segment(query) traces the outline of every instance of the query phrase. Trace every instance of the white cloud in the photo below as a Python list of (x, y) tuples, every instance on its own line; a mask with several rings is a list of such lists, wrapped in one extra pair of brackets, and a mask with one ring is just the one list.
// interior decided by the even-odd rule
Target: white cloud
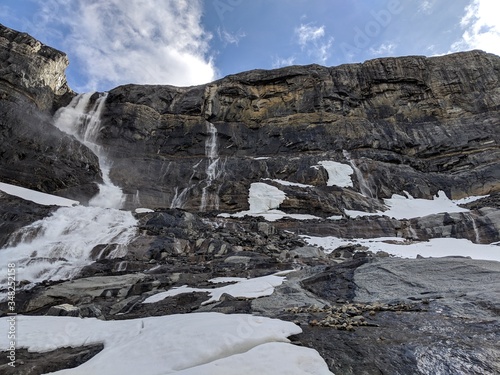
[(435, 3), (436, 0), (424, 0), (420, 2), (418, 10), (421, 12), (429, 14), (432, 12), (432, 8), (434, 7)]
[(225, 47), (229, 44), (234, 44), (238, 47), (239, 42), (242, 38), (246, 37), (246, 33), (241, 30), (235, 33), (231, 33), (224, 28), (217, 28), (217, 33), (220, 39), (224, 44)]
[(273, 58), (273, 61), (272, 66), (274, 69), (277, 68), (294, 65), (293, 64), (295, 63), (295, 56), (291, 56), (287, 58), (283, 58), (277, 57)]
[(461, 39), (452, 45), (452, 51), (458, 51), (472, 49), (480, 49), (495, 54), (500, 55), (500, 20), (498, 16), (500, 13), (500, 2), (497, 0), (473, 0), (465, 9), (465, 15), (461, 20), (460, 24), (464, 31)]
[(370, 49), (370, 53), (375, 56), (388, 56), (393, 54), (397, 45), (391, 42), (382, 43), (382, 44), (376, 48), (372, 47)]
[(324, 26), (316, 27), (308, 25), (301, 24), (300, 27), (296, 28), (295, 33), (298, 37), (298, 42), (303, 48), (309, 43), (313, 43), (324, 37), (325, 33)]
[(330, 50), (334, 39), (326, 35), (324, 25), (317, 27), (307, 24), (302, 24), (294, 30), (296, 36), (301, 49), (306, 51), (308, 56), (314, 59), (314, 62), (322, 64), (326, 64), (327, 60), (330, 55)]
[(88, 80), (82, 89), (86, 91), (104, 87), (108, 89), (120, 84), (132, 83), (151, 84), (167, 84), (184, 86), (205, 83), (215, 79), (215, 69), (208, 55), (210, 35), (201, 27), (202, 5), (199, 0), (141, 0), (129, 1), (113, 0), (99, 1), (77, 0), (39, 0), (41, 9), (39, 19), (48, 24), (58, 24), (67, 30), (63, 44), (71, 58), (76, 59), (83, 70), (83, 74)]

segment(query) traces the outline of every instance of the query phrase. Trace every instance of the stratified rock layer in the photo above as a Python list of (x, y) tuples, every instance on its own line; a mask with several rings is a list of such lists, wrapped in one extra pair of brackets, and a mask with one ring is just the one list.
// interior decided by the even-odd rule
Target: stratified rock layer
[[(414, 196), (429, 198), (442, 189), (451, 198), (492, 193), (500, 189), (499, 149), (500, 57), (479, 51), (472, 51), (433, 58), (418, 56), (387, 58), (329, 68), (315, 65), (289, 67), (271, 71), (257, 70), (230, 76), (207, 85), (186, 88), (130, 85), (118, 87), (110, 92), (104, 114), (101, 142), (109, 149), (115, 161), (112, 177), (129, 195), (129, 205), (176, 206), (195, 210), (200, 208), (204, 188), (219, 197), (218, 205), (208, 205), (207, 210), (235, 211), (246, 209), (249, 184), (265, 178), (275, 178), (313, 185), (304, 198), (298, 189), (287, 191), (286, 208), (297, 211), (323, 209), (325, 214), (338, 213), (338, 209), (353, 206), (352, 198), (339, 204), (335, 187), (326, 187), (327, 176), (324, 169), (312, 167), (322, 160), (332, 160), (357, 166), (360, 173), (356, 176), (354, 190), (364, 191), (368, 198), (383, 198), (405, 190)], [(219, 174), (207, 187), (208, 169), (213, 161), (206, 156), (207, 141), (210, 137), (208, 121), (216, 127)]]

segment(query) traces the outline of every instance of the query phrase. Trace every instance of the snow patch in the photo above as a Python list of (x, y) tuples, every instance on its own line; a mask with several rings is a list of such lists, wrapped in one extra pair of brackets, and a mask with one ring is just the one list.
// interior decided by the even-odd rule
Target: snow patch
[(487, 194), (489, 195), (477, 196), (470, 196), (457, 200), (453, 200), (452, 202), (458, 205), (468, 204), (469, 203), (485, 198), (489, 197), (491, 195)]
[(135, 211), (135, 213), (150, 213), (155, 212), (154, 210), (147, 208), (136, 208)]
[(396, 237), (384, 237), (368, 239), (345, 239), (334, 237), (323, 237), (301, 236), (308, 244), (323, 247), (326, 253), (330, 253), (337, 248), (341, 246), (358, 244), (366, 247), (373, 252), (384, 251), (397, 257), (410, 258), (414, 258), (418, 255), (425, 257), (434, 257), (457, 256), (469, 257), (476, 259), (500, 261), (500, 248), (494, 244), (485, 245), (483, 244), (476, 244), (466, 239), (444, 238), (437, 238), (422, 242), (417, 242), (409, 243), (404, 239)]
[(41, 205), (53, 205), (65, 207), (69, 207), (79, 205), (79, 201), (72, 200), (49, 194), (44, 193), (29, 189), (13, 185), (0, 182), (0, 190), (10, 195), (18, 197), (23, 199), (28, 200)]
[(263, 183), (252, 183), (249, 190), (249, 196), (248, 200), (250, 207), (249, 212), (254, 213), (262, 213), (278, 208), (281, 203), (285, 200), (286, 196), (284, 192), (273, 186)]
[(237, 298), (239, 297), (248, 298), (256, 298), (271, 295), (274, 291), (274, 287), (281, 285), (286, 277), (275, 274), (251, 279), (222, 277), (208, 280), (213, 283), (218, 283), (235, 282), (232, 284), (217, 288), (193, 288), (186, 285), (153, 295), (144, 300), (143, 303), (155, 303), (169, 297), (192, 292), (206, 292), (210, 294), (211, 298), (201, 304), (204, 305), (214, 302), (219, 301), (221, 296), (225, 293)]
[(263, 183), (252, 183), (249, 190), (249, 196), (248, 201), (251, 208), (247, 211), (243, 211), (233, 214), (222, 213), (217, 216), (222, 217), (235, 217), (240, 218), (246, 216), (261, 216), (270, 221), (275, 221), (287, 217), (299, 220), (320, 219), (320, 218), (312, 215), (302, 214), (288, 214), (282, 211), (275, 209), (287, 198), (284, 192), (273, 186)]
[(319, 161), (317, 165), (311, 167), (317, 169), (321, 166), (327, 171), (329, 178), (326, 186), (353, 187), (353, 183), (351, 177), (350, 177), (354, 172), (351, 166), (341, 163), (333, 161)]
[[(331, 374), (325, 362), (315, 350), (289, 344), (288, 336), (302, 333), (301, 328), (292, 323), (274, 319), (243, 314), (230, 314), (210, 313), (181, 314), (128, 320), (103, 321), (95, 318), (88, 318), (17, 315), (16, 320), (16, 330), (23, 333), (16, 337), (17, 348), (25, 348), (32, 352), (46, 352), (63, 347), (75, 347), (103, 343), (105, 349), (78, 367), (53, 372), (58, 375), (74, 375), (78, 374), (111, 375), (133, 374), (154, 375), (173, 373), (181, 375), (194, 374), (216, 375), (231, 374), (258, 374), (262, 375), (289, 374), (301, 375), (310, 374), (322, 375)], [(0, 350), (7, 351), (10, 345), (7, 335), (0, 335)], [(9, 317), (0, 318), (0, 330), (7, 333), (9, 326)]]
[(430, 200), (426, 199), (417, 199), (412, 197), (409, 193), (405, 192), (406, 196), (395, 194), (389, 199), (384, 199), (384, 203), (390, 208), (385, 211), (380, 211), (373, 213), (351, 210), (345, 210), (345, 213), (352, 218), (366, 216), (383, 216), (392, 217), (396, 219), (408, 219), (442, 213), (446, 212), (450, 213), (469, 212), (469, 210), (458, 206), (455, 202), (449, 199), (443, 191), (439, 191), (436, 197)]

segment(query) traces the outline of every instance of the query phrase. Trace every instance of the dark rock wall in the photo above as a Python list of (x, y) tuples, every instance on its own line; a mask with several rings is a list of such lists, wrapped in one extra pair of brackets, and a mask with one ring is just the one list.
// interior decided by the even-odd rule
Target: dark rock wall
[[(329, 68), (315, 65), (290, 67), (270, 71), (258, 70), (232, 75), (207, 85), (186, 88), (130, 85), (118, 87), (110, 92), (105, 110), (101, 140), (115, 160), (112, 176), (130, 195), (129, 204), (170, 206), (177, 191), (188, 190), (184, 208), (198, 209), (208, 161), (205, 155), (205, 142), (208, 136), (206, 121), (210, 121), (217, 129), (218, 148), (223, 171), (211, 187), (220, 193), (220, 210), (233, 211), (245, 209), (249, 184), (264, 178), (279, 178), (323, 187), (327, 177), (324, 170), (310, 168), (320, 160), (335, 160), (347, 163), (342, 151), (349, 151), (376, 197), (386, 197), (406, 190), (416, 197), (430, 198), (442, 189), (452, 198), (489, 193), (500, 189), (499, 148), (500, 58), (477, 50), (432, 58), (417, 56), (381, 59)], [(320, 192), (328, 200), (334, 189)], [(254, 157), (270, 157), (258, 161)]]
[(67, 85), (64, 71), (68, 63), (68, 59), (63, 53), (44, 45), (30, 36), (10, 29), (0, 25), (0, 181), (17, 185), (48, 193), (52, 193), (84, 201), (93, 196), (98, 190), (96, 183), (101, 177), (97, 158), (90, 150), (71, 137), (62, 132), (53, 125), (52, 115), (57, 108), (68, 103), (74, 94)]

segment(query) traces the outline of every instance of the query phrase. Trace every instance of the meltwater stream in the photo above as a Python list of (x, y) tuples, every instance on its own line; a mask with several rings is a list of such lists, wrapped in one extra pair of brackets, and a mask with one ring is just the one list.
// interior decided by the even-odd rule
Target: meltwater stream
[(107, 258), (123, 257), (126, 252), (126, 247), (135, 236), (137, 222), (131, 212), (118, 210), (123, 200), (123, 194), (120, 188), (112, 183), (109, 177), (110, 166), (101, 147), (96, 144), (100, 123), (100, 117), (106, 97), (102, 95), (92, 103), (92, 93), (76, 96), (68, 106), (58, 111), (55, 116), (55, 125), (65, 132), (75, 136), (79, 141), (87, 146), (98, 156), (104, 183), (100, 185), (100, 193), (90, 201), (90, 206), (61, 207), (49, 216), (18, 230), (11, 235), (6, 246), (0, 250), (0, 301), (6, 297), (5, 290), (8, 264), (15, 264), (16, 280), (23, 282), (25, 288), (29, 288), (41, 281), (71, 279), (85, 266), (93, 262), (105, 253)]

